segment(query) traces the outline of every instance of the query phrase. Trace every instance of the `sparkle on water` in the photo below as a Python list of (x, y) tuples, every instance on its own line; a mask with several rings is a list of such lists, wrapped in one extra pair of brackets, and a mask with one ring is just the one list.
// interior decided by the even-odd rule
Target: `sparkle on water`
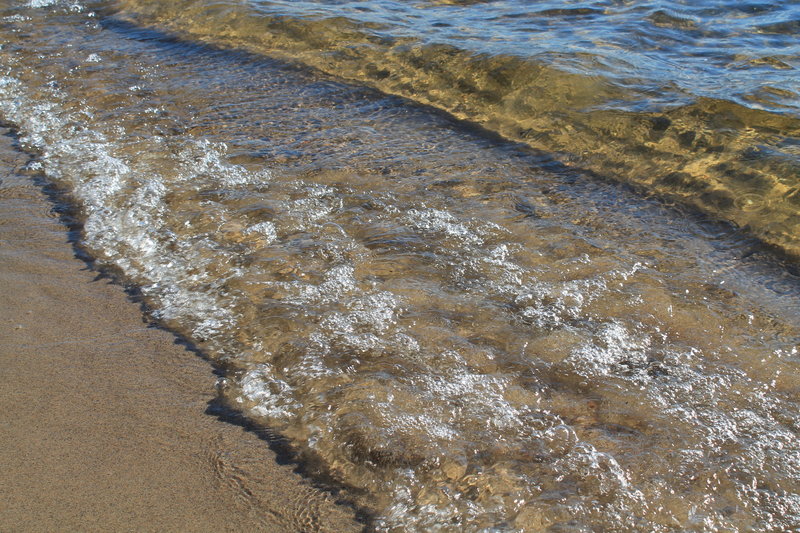
[[(31, 169), (62, 186), (83, 217), (82, 247), (141, 289), (154, 317), (199, 345), (226, 370), (218, 389), (227, 402), (286, 437), (308, 466), (347, 488), (349, 497), (372, 513), (374, 528), (390, 531), (787, 531), (800, 527), (800, 452), (798, 406), (800, 285), (790, 266), (778, 264), (754, 238), (697, 214), (666, 206), (526, 147), (493, 138), (411, 102), (259, 55), (195, 45), (127, 22), (106, 3), (21, 2), (2, 9), (0, 115), (17, 129), (21, 146), (39, 156)], [(452, 12), (448, 24), (474, 26), (477, 35), (499, 21), (471, 25), (467, 14), (492, 7), (503, 21), (517, 3), (269, 3), (269, 10), (314, 9), (321, 15), (370, 6), (386, 20), (372, 30), (405, 39), (390, 18), (418, 15), (443, 34), (455, 30), (429, 22)], [(593, 8), (554, 15), (553, 31), (565, 31), (559, 17), (598, 17)], [(650, 15), (656, 27), (677, 23), (668, 10)], [(743, 212), (756, 210), (762, 197), (738, 196)], [(207, 11), (209, 28), (221, 5), (191, 1)], [(235, 24), (218, 32), (238, 33)]]

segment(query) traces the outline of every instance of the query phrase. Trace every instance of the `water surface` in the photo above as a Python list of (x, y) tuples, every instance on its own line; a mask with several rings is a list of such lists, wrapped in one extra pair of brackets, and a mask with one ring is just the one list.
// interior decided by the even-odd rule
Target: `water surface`
[[(372, 514), (372, 528), (390, 531), (787, 531), (800, 527), (799, 367), (800, 287), (794, 264), (780, 262), (755, 236), (768, 240), (753, 224), (747, 232), (717, 220), (729, 212), (685, 208), (694, 194), (674, 206), (618, 184), (618, 178), (659, 192), (655, 171), (663, 161), (629, 127), (649, 120), (668, 139), (679, 131), (670, 113), (689, 115), (725, 141), (716, 155), (743, 165), (737, 142), (767, 130), (723, 127), (727, 116), (708, 109), (724, 109), (794, 127), (793, 110), (721, 99), (689, 81), (675, 83), (676, 107), (661, 110), (659, 98), (635, 105), (644, 88), (625, 88), (606, 73), (592, 77), (553, 63), (516, 59), (544, 74), (539, 79), (553, 108), (534, 115), (542, 124), (563, 117), (562, 145), (516, 143), (478, 127), (531, 118), (523, 113), (497, 114), (514, 82), (469, 94), (423, 84), (434, 50), (447, 50), (464, 68), (435, 71), (480, 81), (470, 65), (509, 60), (519, 43), (479, 44), (496, 23), (466, 24), (478, 12), (507, 16), (520, 3), (135, 3), (99, 3), (5, 2), (0, 53), (0, 115), (18, 131), (25, 149), (38, 155), (28, 168), (62, 187), (83, 220), (82, 246), (141, 290), (153, 316), (190, 339), (226, 369), (218, 389), (225, 400), (287, 439), (310, 470), (344, 488), (351, 500)], [(384, 79), (353, 74), (366, 57), (412, 58), (390, 50), (406, 39), (422, 70), (402, 70), (393, 63)], [(410, 88), (473, 106), (449, 115), (388, 92), (404, 78)], [(622, 117), (619, 142), (575, 126), (579, 117)], [(473, 44), (433, 43), (455, 31), (429, 21), (447, 15), (442, 24), (477, 26)], [(352, 63), (340, 60), (342, 27), (362, 42)], [(555, 32), (564, 17), (600, 18), (590, 11), (549, 14)], [(599, 158), (576, 156), (571, 142), (597, 145)], [(791, 150), (775, 146), (775, 158), (753, 159), (771, 165), (792, 160)], [(303, 38), (255, 51), (255, 32), (265, 39)], [(576, 78), (606, 89), (562, 92)], [(198, 43), (188, 32), (232, 45), (234, 50)], [(715, 186), (755, 204), (721, 177)], [(639, 153), (628, 171), (614, 153)], [(575, 97), (598, 105), (595, 111), (575, 108)], [(792, 214), (789, 199), (767, 215)], [(675, 148), (674, 157), (695, 158), (696, 151)], [(181, 39), (163, 31), (166, 23), (183, 30)], [(412, 13), (424, 20), (409, 37)], [(607, 106), (611, 93), (624, 95), (615, 108)], [(785, 143), (789, 128), (770, 134)], [(516, 66), (509, 76), (533, 76)], [(621, 178), (603, 173), (618, 164)]]
[(430, 105), (557, 156), (561, 161), (637, 187), (641, 192), (693, 206), (720, 219), (730, 221), (794, 256), (799, 256), (800, 162), (800, 78), (796, 75), (800, 64), (800, 6), (799, 2), (757, 3), (655, 1), (535, 2), (512, 0), (482, 2), (382, 1), (293, 2), (258, 0), (242, 2), (119, 0), (135, 20), (157, 24), (205, 40), (284, 56), (334, 75), (358, 81)]

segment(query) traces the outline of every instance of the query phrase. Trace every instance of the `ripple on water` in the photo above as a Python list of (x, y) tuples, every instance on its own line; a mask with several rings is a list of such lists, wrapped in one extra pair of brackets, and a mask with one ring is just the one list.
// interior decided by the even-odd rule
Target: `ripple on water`
[[(227, 369), (219, 393), (249, 416), (281, 433), (308, 463), (351, 489), (354, 500), (374, 512), (377, 529), (475, 531), (544, 529), (674, 531), (792, 530), (800, 518), (800, 452), (797, 416), (797, 278), (734, 229), (674, 210), (565, 168), (557, 172), (524, 150), (466, 132), (429, 110), (261, 58), (150, 38), (146, 31), (113, 28), (85, 33), (87, 14), (41, 10), (24, 22), (26, 46), (1, 48), (0, 113), (19, 130), (24, 147), (38, 154), (30, 167), (66, 189), (83, 218), (82, 245), (141, 289), (153, 315), (194, 341)], [(73, 61), (93, 65), (83, 76), (70, 75)], [(762, 199), (741, 197), (743, 209)], [(274, 154), (294, 153), (277, 164)]]

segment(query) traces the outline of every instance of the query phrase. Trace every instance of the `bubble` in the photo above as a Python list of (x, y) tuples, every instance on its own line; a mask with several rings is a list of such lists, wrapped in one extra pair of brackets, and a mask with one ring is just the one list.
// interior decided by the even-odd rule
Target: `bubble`
[(752, 193), (737, 195), (734, 202), (737, 207), (743, 211), (748, 212), (754, 212), (764, 210), (767, 206), (767, 201), (763, 195)]

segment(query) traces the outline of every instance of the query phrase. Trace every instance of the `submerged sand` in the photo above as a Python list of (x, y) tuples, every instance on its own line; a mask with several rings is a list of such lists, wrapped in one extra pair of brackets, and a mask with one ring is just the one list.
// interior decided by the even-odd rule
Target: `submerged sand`
[(282, 464), (267, 442), (254, 433), (214, 415), (214, 368), (163, 330), (147, 326), (139, 307), (128, 298), (121, 287), (102, 279), (75, 256), (65, 228), (52, 213), (52, 205), (32, 177), (22, 170), (29, 158), (13, 148), (13, 140), (4, 129), (0, 142), (0, 389), (0, 475), (0, 531), (356, 531), (362, 529), (351, 508), (337, 503), (331, 494), (316, 488), (296, 472), (296, 465)]

